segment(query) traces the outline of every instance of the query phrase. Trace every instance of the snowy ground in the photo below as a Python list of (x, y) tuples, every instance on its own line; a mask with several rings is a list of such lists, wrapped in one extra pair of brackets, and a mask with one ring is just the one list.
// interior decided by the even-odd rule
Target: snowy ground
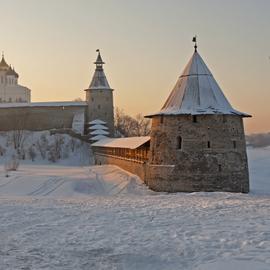
[(7, 179), (1, 171), (0, 180), (0, 269), (59, 269), (63, 270), (86, 269), (118, 269), (122, 270), (149, 269), (166, 269), (170, 270), (179, 269), (210, 270), (215, 269), (246, 269), (265, 270), (270, 268), (270, 149), (250, 149), (249, 154), (251, 181), (251, 194), (216, 193), (166, 194), (158, 194), (150, 191), (135, 177), (113, 166), (83, 167), (73, 167), (62, 165), (40, 165), (22, 164), (18, 172), (13, 172)]

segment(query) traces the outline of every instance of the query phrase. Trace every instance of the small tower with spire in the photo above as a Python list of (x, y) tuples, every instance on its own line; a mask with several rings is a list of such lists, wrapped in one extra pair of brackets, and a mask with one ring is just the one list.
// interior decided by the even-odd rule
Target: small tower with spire
[(89, 86), (86, 90), (86, 99), (88, 106), (86, 118), (88, 123), (95, 120), (100, 120), (106, 122), (110, 132), (110, 136), (114, 137), (114, 119), (113, 96), (113, 90), (110, 86), (107, 80), (106, 76), (104, 72), (103, 65), (106, 63), (102, 59), (99, 48), (96, 53), (98, 53), (96, 61), (94, 63), (96, 67), (93, 77)]
[(152, 121), (150, 151), (146, 182), (152, 190), (167, 192), (176, 192), (183, 191), (187, 192), (202, 191), (218, 191), (241, 192), (245, 193), (249, 192), (249, 180), (245, 138), (243, 123), (243, 118), (251, 116), (236, 110), (230, 104), (197, 50), (197, 42), (196, 37), (191, 41), (195, 42), (194, 53), (160, 111), (148, 116)]

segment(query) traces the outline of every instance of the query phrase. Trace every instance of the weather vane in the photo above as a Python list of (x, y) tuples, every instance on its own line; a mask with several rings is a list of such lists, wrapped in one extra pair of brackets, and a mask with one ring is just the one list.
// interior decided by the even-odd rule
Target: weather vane
[(194, 42), (195, 43), (194, 48), (195, 48), (195, 52), (197, 52), (197, 36), (195, 35), (192, 40), (192, 42)]

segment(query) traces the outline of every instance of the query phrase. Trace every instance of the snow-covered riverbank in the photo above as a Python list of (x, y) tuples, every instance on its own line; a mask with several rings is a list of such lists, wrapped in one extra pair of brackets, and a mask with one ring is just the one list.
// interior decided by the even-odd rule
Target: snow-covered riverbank
[(135, 177), (113, 166), (85, 167), (75, 167), (56, 165), (36, 165), (22, 164), (18, 172), (12, 173), (7, 179), (2, 171), (0, 179), (0, 269), (59, 269), (63, 270), (86, 269), (156, 269), (194, 269), (198, 270), (213, 269), (270, 269), (270, 181), (270, 149), (250, 149), (249, 154), (252, 190), (250, 194), (213, 193), (169, 194), (159, 194), (151, 192)]

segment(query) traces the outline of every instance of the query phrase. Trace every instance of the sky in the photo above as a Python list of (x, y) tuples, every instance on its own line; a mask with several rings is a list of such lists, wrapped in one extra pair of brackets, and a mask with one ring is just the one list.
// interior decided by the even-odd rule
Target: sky
[(252, 114), (252, 118), (245, 119), (245, 128), (247, 133), (270, 132), (270, 108), (269, 104), (270, 98), (270, 0), (264, 0), (156, 0), (8, 0), (0, 0), (1, 18), (0, 50), (4, 52), (7, 63), (13, 65), (20, 76), (19, 83), (32, 89), (32, 101), (58, 101), (73, 100), (79, 97), (85, 100), (85, 89), (89, 86), (95, 67), (93, 63), (96, 58), (96, 49), (100, 48), (103, 59), (107, 64), (103, 67), (110, 85), (114, 90), (114, 106), (122, 109), (128, 114), (133, 116), (139, 113), (146, 115), (157, 111), (161, 108), (193, 52), (192, 36), (197, 35), (198, 43), (198, 51), (210, 69), (228, 99), (235, 109)]

